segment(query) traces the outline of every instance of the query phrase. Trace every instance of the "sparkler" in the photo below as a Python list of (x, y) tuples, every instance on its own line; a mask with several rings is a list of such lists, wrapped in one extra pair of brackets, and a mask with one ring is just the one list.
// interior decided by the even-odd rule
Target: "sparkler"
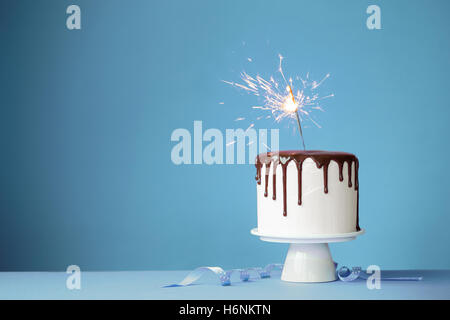
[[(320, 97), (316, 90), (331, 75), (327, 74), (320, 82), (310, 80), (308, 73), (304, 79), (298, 76), (294, 78), (299, 85), (294, 86), (294, 80), (290, 77), (288, 81), (284, 74), (282, 66), (283, 57), (279, 54), (279, 66), (278, 71), (282, 81), (276, 81), (273, 76), (267, 80), (258, 75), (253, 77), (244, 72), (240, 73), (243, 84), (234, 82), (222, 81), (226, 83), (255, 95), (263, 98), (264, 104), (261, 106), (253, 106), (254, 109), (269, 110), (277, 123), (286, 118), (296, 119), (304, 151), (306, 149), (302, 129), (302, 122), (306, 120), (312, 121), (320, 129), (320, 125), (311, 117), (311, 111), (316, 110), (324, 111), (320, 105), (320, 101), (334, 96), (334, 94), (322, 97)], [(293, 88), (298, 88), (295, 95)]]
[(295, 100), (292, 90), (291, 86), (289, 84), (287, 87), (288, 90), (294, 106), (295, 106), (295, 112), (296, 118), (298, 125), (299, 131), (302, 141), (303, 149), (306, 150), (303, 134), (302, 130), (301, 123), (298, 112), (298, 107)]

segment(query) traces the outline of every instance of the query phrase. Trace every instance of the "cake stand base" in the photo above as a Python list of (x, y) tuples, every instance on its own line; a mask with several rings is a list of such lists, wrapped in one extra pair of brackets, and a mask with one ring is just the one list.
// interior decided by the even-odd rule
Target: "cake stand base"
[(317, 243), (305, 244), (291, 243), (287, 254), (280, 280), (292, 282), (325, 282), (337, 280), (334, 263), (327, 243)]
[(335, 242), (340, 242), (352, 240), (364, 233), (363, 229), (359, 231), (350, 233), (330, 235), (314, 235), (302, 237), (284, 237), (268, 235), (259, 233), (257, 229), (252, 229), (251, 232), (254, 235), (259, 236), (261, 240), (271, 242), (290, 243), (290, 245), (285, 261), (281, 277), (281, 280), (292, 282), (327, 282), (337, 280), (335, 266), (329, 248), (328, 243)]

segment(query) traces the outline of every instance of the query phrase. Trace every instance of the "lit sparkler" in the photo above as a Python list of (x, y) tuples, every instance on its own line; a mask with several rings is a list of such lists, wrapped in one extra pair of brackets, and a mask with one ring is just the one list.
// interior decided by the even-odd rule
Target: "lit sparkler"
[(284, 74), (282, 66), (283, 57), (279, 54), (279, 67), (278, 71), (283, 81), (276, 81), (273, 76), (266, 80), (260, 76), (253, 77), (244, 72), (240, 73), (243, 84), (234, 82), (224, 81), (226, 83), (260, 97), (264, 98), (264, 104), (261, 106), (252, 106), (256, 109), (267, 110), (271, 112), (274, 119), (278, 122), (285, 118), (296, 119), (300, 135), (302, 141), (303, 149), (306, 149), (301, 124), (306, 119), (311, 120), (316, 126), (321, 127), (318, 123), (311, 118), (311, 110), (318, 110), (323, 111), (320, 105), (320, 101), (334, 96), (334, 94), (322, 97), (320, 97), (316, 90), (330, 75), (328, 74), (319, 82), (309, 80), (309, 73), (305, 79), (297, 76), (295, 79), (298, 86), (294, 86), (294, 80), (290, 77), (288, 81)]

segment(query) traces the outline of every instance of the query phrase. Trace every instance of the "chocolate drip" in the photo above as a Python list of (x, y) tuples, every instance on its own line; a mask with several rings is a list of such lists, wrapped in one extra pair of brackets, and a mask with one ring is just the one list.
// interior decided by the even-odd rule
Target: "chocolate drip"
[(361, 230), (359, 224), (359, 191), (358, 189), (357, 196), (357, 215), (356, 226), (356, 230), (359, 231)]
[(288, 163), (293, 159), (296, 163), (298, 174), (298, 205), (302, 205), (302, 167), (305, 159), (310, 158), (316, 163), (317, 168), (323, 168), (324, 186), (324, 193), (328, 193), (328, 171), (329, 165), (332, 160), (338, 164), (339, 170), (339, 180), (343, 182), (343, 166), (346, 161), (348, 164), (348, 186), (352, 187), (351, 174), (353, 161), (355, 164), (355, 178), (354, 187), (357, 192), (357, 216), (356, 227), (359, 231), (359, 184), (358, 177), (359, 163), (357, 157), (353, 154), (341, 152), (337, 152), (317, 151), (311, 150), (309, 151), (289, 151), (271, 152), (260, 154), (256, 159), (256, 165), (257, 171), (256, 180), (261, 184), (261, 172), (262, 164), (266, 164), (265, 181), (265, 188), (264, 197), (268, 195), (268, 183), (269, 169), (272, 162), (274, 163), (273, 168), (273, 200), (276, 200), (276, 169), (281, 157), (283, 161), (282, 164), (283, 198), (283, 216), (287, 216), (287, 169)]
[(283, 216), (287, 216), (287, 193), (286, 189), (287, 189), (286, 183), (287, 185), (287, 166), (288, 162), (282, 164), (283, 182)]
[(298, 172), (298, 205), (301, 205), (302, 203), (302, 170), (303, 160), (299, 160), (301, 161), (296, 161), (297, 168)]
[(282, 158), (284, 159), (279, 159), (281, 163), (282, 168), (283, 180), (283, 216), (287, 216), (287, 167), (289, 163), (292, 159), (288, 158)]
[(356, 230), (358, 231), (360, 230), (359, 221), (359, 180), (358, 176), (359, 168), (359, 162), (357, 158), (356, 157), (355, 166), (355, 190), (357, 190), (357, 213)]
[(265, 172), (265, 189), (264, 196), (267, 197), (268, 195), (268, 181), (270, 166), (271, 162), (267, 162), (269, 163), (266, 163)]
[(348, 186), (351, 187), (352, 187), (351, 173), (352, 167), (352, 163), (350, 160), (348, 163)]
[(262, 164), (259, 160), (259, 156), (258, 156), (255, 164), (257, 171), (255, 179), (256, 179), (258, 185), (259, 184), (260, 186), (261, 182), (261, 172)]
[(324, 165), (324, 192), (327, 193), (328, 193), (328, 171), (329, 163), (328, 163)]
[(324, 188), (324, 192), (327, 193), (328, 193), (328, 169), (330, 160), (326, 161), (322, 163), (317, 161), (313, 158), (313, 159), (316, 163), (318, 169), (319, 167), (319, 169), (323, 167)]
[(339, 169), (339, 179), (342, 183), (343, 179), (343, 166), (344, 162), (341, 163), (341, 162), (338, 163)]
[(277, 160), (274, 161), (273, 172), (273, 194), (272, 199), (275, 200), (276, 200), (276, 170), (278, 162)]

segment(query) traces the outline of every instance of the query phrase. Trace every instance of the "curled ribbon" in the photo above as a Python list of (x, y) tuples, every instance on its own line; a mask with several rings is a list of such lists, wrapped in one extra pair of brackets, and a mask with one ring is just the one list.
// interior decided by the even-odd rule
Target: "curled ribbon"
[(234, 269), (226, 271), (219, 267), (201, 267), (197, 268), (191, 272), (179, 283), (165, 286), (166, 287), (178, 287), (187, 286), (194, 283), (196, 281), (207, 272), (211, 272), (215, 274), (218, 278), (222, 286), (227, 286), (231, 285), (231, 277), (233, 273), (239, 273), (240, 280), (244, 282), (251, 280), (250, 275), (252, 273), (256, 273), (258, 278), (262, 279), (270, 277), (273, 270), (277, 269), (281, 270), (284, 266), (281, 264), (269, 264), (263, 268), (259, 267), (252, 268), (238, 269)]
[[(363, 271), (361, 267), (354, 267), (350, 270), (348, 267), (344, 266), (337, 270), (337, 275), (340, 280), (346, 282), (353, 281), (359, 278), (366, 280), (369, 278), (370, 274), (367, 274), (369, 273)], [(386, 281), (419, 281), (423, 279), (424, 278), (420, 276), (414, 277), (391, 277), (381, 276), (381, 280)], [(337, 267), (337, 263), (335, 263), (336, 268)]]
[[(222, 286), (227, 286), (231, 285), (231, 277), (233, 273), (239, 273), (240, 280), (244, 282), (251, 280), (250, 273), (256, 273), (258, 279), (270, 278), (272, 272), (277, 269), (282, 270), (283, 264), (276, 263), (274, 264), (269, 264), (263, 268), (259, 267), (239, 269), (233, 269), (226, 271), (219, 267), (199, 267), (189, 273), (183, 280), (176, 284), (168, 285), (163, 287), (181, 287), (190, 285), (202, 277), (205, 273), (210, 272), (214, 273), (218, 278)], [(337, 275), (340, 281), (347, 282), (353, 281), (359, 278), (362, 279), (367, 280), (370, 275), (363, 271), (361, 267), (353, 267), (350, 270), (348, 267), (344, 266), (337, 270), (338, 263), (334, 262)], [(418, 281), (422, 280), (422, 277), (381, 277), (381, 280), (400, 281)]]

